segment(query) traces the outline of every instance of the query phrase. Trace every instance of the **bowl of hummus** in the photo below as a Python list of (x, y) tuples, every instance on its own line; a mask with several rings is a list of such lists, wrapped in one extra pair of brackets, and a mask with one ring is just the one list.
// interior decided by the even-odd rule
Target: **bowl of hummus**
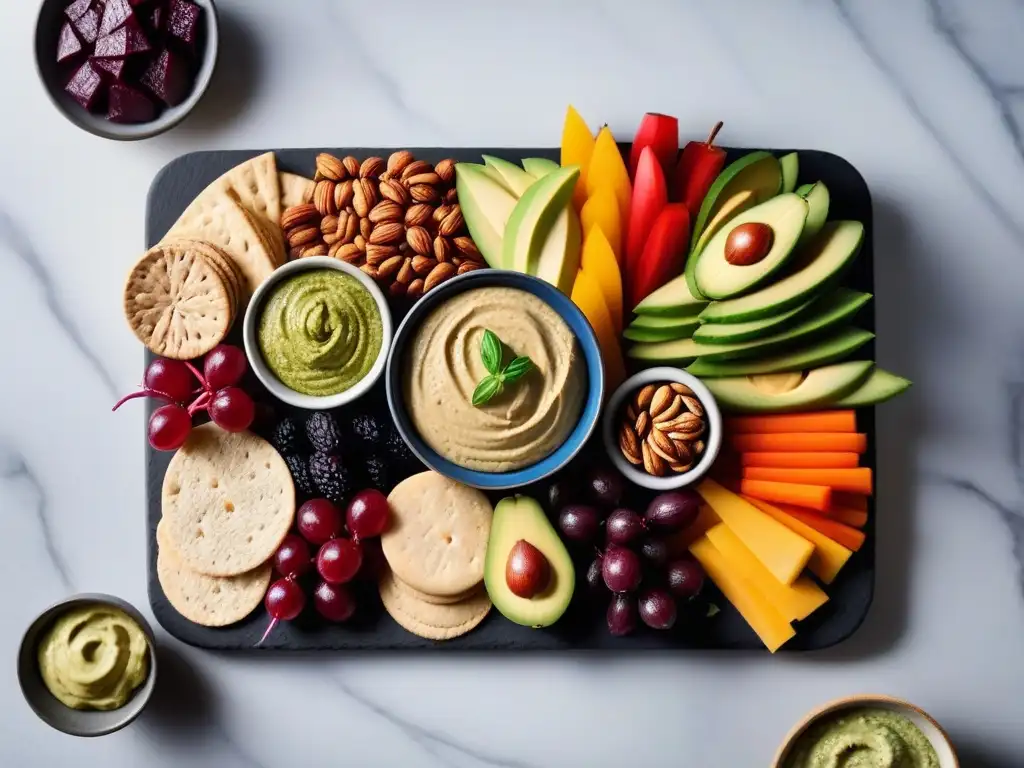
[(119, 730), (133, 721), (146, 707), (155, 685), (157, 666), (153, 632), (146, 620), (133, 606), (116, 597), (100, 594), (79, 594), (50, 606), (35, 619), (23, 635), (18, 660), (18, 678), (24, 697), (37, 716), (53, 728), (72, 735), (87, 737), (104, 735)]
[(603, 366), (595, 333), (579, 309), (555, 287), (532, 276), (501, 270), (482, 270), (457, 277), (436, 288), (414, 305), (397, 330), (388, 359), (386, 382), (388, 403), (398, 430), (412, 451), (432, 469), (466, 485), (484, 489), (503, 489), (526, 485), (556, 472), (579, 452), (595, 431), (603, 399)]
[(293, 406), (313, 410), (337, 409), (368, 392), (384, 371), (392, 335), (392, 320), (386, 299), (374, 281), (354, 266), (330, 257), (310, 257), (289, 262), (275, 270), (255, 291), (249, 303), (243, 323), (243, 342), (251, 367), (259, 379), (275, 397)]

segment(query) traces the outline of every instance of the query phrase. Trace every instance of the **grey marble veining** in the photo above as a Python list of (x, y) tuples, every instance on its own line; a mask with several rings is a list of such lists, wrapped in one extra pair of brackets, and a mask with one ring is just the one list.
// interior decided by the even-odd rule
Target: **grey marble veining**
[[(223, 61), (208, 98), (194, 116), (168, 135), (138, 144), (116, 144), (78, 133), (54, 111), (34, 79), (31, 46), (35, 3), (0, 3), (7, 115), (0, 128), (0, 326), (5, 332), (0, 397), (0, 578), (8, 596), (0, 623), (0, 714), (0, 765), (30, 768), (55, 766), (284, 768), (288, 766), (686, 766), (736, 768), (767, 766), (779, 739), (808, 708), (836, 696), (869, 690), (907, 697), (937, 716), (959, 743), (965, 767), (1015, 768), (1024, 764), (1024, 375), (1024, 197), (1024, 4), (1018, 0), (725, 0), (715, 3), (626, 0), (502, 3), (309, 0), (223, 0)], [(153, 174), (180, 153), (206, 148), (371, 145), (552, 146), (570, 100), (593, 126), (606, 122), (625, 140), (646, 110), (676, 113), (685, 138), (703, 136), (714, 120), (724, 119), (726, 144), (824, 148), (846, 157), (864, 173), (875, 201), (879, 362), (916, 380), (912, 392), (880, 411), (878, 572), (875, 607), (860, 633), (841, 647), (812, 655), (694, 654), (630, 656), (237, 655), (201, 653), (161, 635), (161, 685), (149, 711), (128, 730), (91, 742), (50, 732), (22, 703), (12, 665), (20, 632), (39, 609), (71, 591), (108, 591), (130, 600), (147, 614), (141, 405), (109, 413), (116, 396), (132, 390), (141, 376), (141, 350), (120, 317), (123, 274), (142, 246), (144, 198)]]

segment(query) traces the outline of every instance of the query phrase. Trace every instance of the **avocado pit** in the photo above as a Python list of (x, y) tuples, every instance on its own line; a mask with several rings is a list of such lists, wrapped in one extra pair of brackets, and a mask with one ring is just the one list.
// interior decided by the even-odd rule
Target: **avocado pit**
[(770, 251), (774, 240), (774, 232), (771, 226), (762, 222), (746, 222), (735, 227), (730, 233), (725, 244), (725, 261), (734, 266), (749, 266), (757, 263), (764, 259)]
[(525, 599), (529, 599), (542, 592), (546, 587), (550, 578), (550, 570), (548, 562), (543, 553), (536, 547), (525, 540), (521, 539), (511, 549), (506, 565), (506, 582), (510, 591), (517, 596)]

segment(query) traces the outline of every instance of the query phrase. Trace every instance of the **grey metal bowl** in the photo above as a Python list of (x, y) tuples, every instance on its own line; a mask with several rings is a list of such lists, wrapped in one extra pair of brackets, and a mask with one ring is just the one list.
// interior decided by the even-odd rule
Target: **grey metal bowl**
[[(148, 622), (133, 606), (119, 598), (105, 594), (85, 593), (69, 597), (47, 608), (33, 621), (23, 635), (18, 656), (18, 677), (23, 696), (36, 715), (50, 726), (67, 734), (84, 737), (102, 736), (120, 730), (137, 718), (147, 704), (154, 689), (157, 675), (157, 660), (154, 635)], [(120, 609), (137, 622), (148, 640), (149, 673), (146, 680), (123, 707), (108, 711), (75, 710), (64, 705), (49, 692), (40, 675), (36, 654), (41, 636), (59, 616), (73, 608), (98, 604)]]
[(201, 60), (189, 96), (179, 105), (164, 109), (154, 121), (137, 124), (120, 124), (107, 121), (104, 116), (86, 111), (64, 90), (69, 76), (67, 70), (56, 62), (56, 51), (60, 29), (66, 18), (63, 12), (71, 0), (43, 0), (38, 15), (35, 36), (35, 49), (36, 67), (41, 81), (53, 104), (62, 115), (78, 127), (97, 136), (113, 140), (126, 141), (146, 139), (165, 132), (182, 121), (200, 101), (209, 86), (217, 62), (220, 36), (218, 15), (214, 0), (190, 0), (203, 8), (204, 16)]

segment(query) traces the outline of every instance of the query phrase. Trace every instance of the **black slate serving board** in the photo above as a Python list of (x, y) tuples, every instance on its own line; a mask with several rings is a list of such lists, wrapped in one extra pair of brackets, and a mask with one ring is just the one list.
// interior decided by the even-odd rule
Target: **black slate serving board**
[[(761, 649), (764, 645), (710, 582), (703, 595), (682, 611), (674, 629), (659, 633), (641, 626), (634, 635), (619, 639), (608, 635), (604, 615), (609, 597), (588, 598), (584, 574), (593, 552), (577, 552), (577, 588), (570, 611), (553, 627), (540, 631), (515, 625), (494, 610), (477, 629), (453, 641), (433, 642), (411, 635), (384, 612), (372, 581), (365, 580), (355, 584), (359, 608), (353, 620), (341, 626), (322, 621), (310, 604), (296, 621), (279, 625), (259, 650), (368, 650), (413, 649), (540, 651), (549, 650)], [(145, 443), (147, 458), (147, 535), (150, 602), (156, 619), (173, 637), (196, 647), (226, 650), (253, 650), (270, 618), (261, 607), (237, 625), (216, 629), (198, 626), (181, 617), (169, 604), (157, 580), (155, 530), (161, 514), (161, 485), (171, 454), (154, 451)], [(797, 634), (782, 651), (820, 650), (843, 641), (859, 628), (873, 600), (875, 560), (874, 502), (870, 503), (866, 545), (854, 555), (834, 583), (826, 588), (830, 601), (797, 627)], [(262, 151), (202, 151), (177, 158), (159, 172), (150, 189), (146, 213), (146, 244), (149, 248), (159, 241), (197, 194), (222, 173)], [(830, 219), (862, 220), (866, 230), (863, 248), (845, 282), (852, 288), (873, 292), (873, 243), (871, 198), (863, 177), (844, 159), (823, 151), (799, 150), (800, 183), (824, 180), (831, 193)], [(483, 152), (516, 162), (531, 155), (559, 159), (557, 149), (412, 148), (414, 156), (434, 163), (446, 157), (478, 163)], [(339, 156), (387, 156), (393, 149), (370, 148), (276, 150), (279, 169), (312, 176), (317, 152), (327, 151)], [(383, 376), (370, 394), (339, 412), (368, 411), (389, 424)], [(876, 471), (874, 408), (867, 408), (858, 413), (858, 428), (868, 434), (868, 450), (862, 461)], [(599, 430), (573, 466), (585, 465), (588, 457), (602, 457)], [(641, 511), (653, 493), (633, 487), (626, 501)], [(874, 331), (874, 306), (870, 302), (855, 320), (860, 327)], [(244, 386), (260, 400), (271, 400), (251, 375)], [(543, 500), (545, 485), (520, 490)], [(241, 309), (230, 341), (240, 344)], [(861, 349), (859, 357), (874, 358), (873, 341)], [(396, 326), (407, 307), (396, 303), (393, 307)], [(729, 161), (750, 149), (729, 149)], [(273, 400), (278, 413), (288, 413), (290, 407)], [(707, 616), (711, 604), (722, 610), (711, 618)], [(772, 150), (779, 156), (788, 150)]]

